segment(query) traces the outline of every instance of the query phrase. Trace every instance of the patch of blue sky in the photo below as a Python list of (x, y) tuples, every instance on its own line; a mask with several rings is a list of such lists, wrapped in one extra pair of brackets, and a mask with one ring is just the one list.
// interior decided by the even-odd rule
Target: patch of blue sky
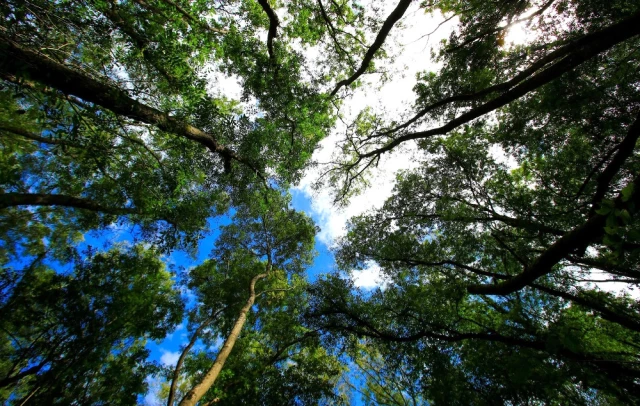
[[(210, 233), (198, 243), (197, 253), (194, 258), (184, 251), (173, 251), (166, 259), (167, 265), (175, 269), (188, 269), (201, 263), (208, 258), (220, 233), (220, 227), (231, 223), (231, 219), (231, 215), (209, 219)], [(186, 318), (160, 342), (148, 341), (146, 348), (150, 351), (149, 360), (165, 366), (174, 365), (178, 358), (181, 350), (188, 342), (191, 337), (186, 328), (187, 322)], [(307, 279), (313, 283), (320, 275), (332, 272), (335, 268), (335, 259), (332, 253), (325, 244), (316, 239), (315, 247), (317, 254), (313, 263), (306, 273)], [(291, 206), (298, 211), (302, 211), (311, 216), (317, 224), (320, 220), (311, 209), (311, 197), (297, 190), (292, 190), (292, 197)], [(134, 236), (127, 231), (121, 231), (116, 240), (123, 241)], [(84, 242), (98, 246), (100, 239), (89, 238)], [(189, 292), (183, 292), (187, 297)], [(200, 343), (201, 349), (205, 348)], [(223, 344), (219, 339), (219, 345)]]

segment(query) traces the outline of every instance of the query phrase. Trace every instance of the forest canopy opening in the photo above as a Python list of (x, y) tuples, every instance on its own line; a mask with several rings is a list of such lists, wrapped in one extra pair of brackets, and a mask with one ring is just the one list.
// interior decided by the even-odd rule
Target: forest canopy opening
[[(9, 0), (0, 5), (0, 328), (0, 400), (11, 405), (46, 404), (370, 404), (427, 405), (560, 404), (615, 405), (640, 403), (640, 268), (640, 158), (636, 150), (640, 133), (640, 5), (624, 0), (457, 1), (239, 0)], [(526, 38), (514, 32), (525, 26)]]

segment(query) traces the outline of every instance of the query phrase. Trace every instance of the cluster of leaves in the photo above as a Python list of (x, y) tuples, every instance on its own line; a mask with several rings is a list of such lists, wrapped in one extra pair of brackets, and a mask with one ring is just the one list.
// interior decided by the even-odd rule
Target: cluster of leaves
[[(327, 339), (341, 342), (357, 356), (364, 340), (371, 349), (359, 356), (379, 371), (366, 379), (370, 387), (384, 386), (390, 393), (369, 390), (368, 395), (402, 404), (410, 393), (418, 393), (431, 404), (634, 404), (638, 402), (640, 303), (627, 292), (638, 287), (638, 205), (639, 159), (635, 149), (640, 136), (638, 6), (623, 2), (602, 3), (597, 1), (499, 2), (454, 1), (423, 4), (427, 11), (439, 10), (459, 19), (459, 27), (434, 55), (443, 66), (439, 72), (424, 72), (417, 77), (415, 111), (403, 122), (389, 122), (369, 110), (359, 115), (342, 152), (343, 164), (334, 169), (333, 179), (343, 180), (335, 194), (347, 197), (367, 168), (378, 163), (381, 155), (410, 144), (424, 157), (416, 169), (399, 173), (392, 195), (381, 208), (351, 219), (347, 235), (338, 243), (337, 260), (343, 272), (378, 264), (387, 281), (384, 288), (365, 293), (338, 276), (317, 282), (310, 312), (313, 327), (334, 331)], [(524, 21), (536, 36), (523, 45), (506, 46), (503, 35), (510, 26)], [(627, 290), (611, 294), (602, 288), (615, 283)]]
[(128, 404), (135, 402), (136, 394), (144, 391), (146, 376), (155, 371), (155, 367), (147, 361), (149, 351), (145, 347), (145, 339), (162, 339), (182, 317), (183, 306), (178, 291), (174, 289), (170, 273), (166, 271), (156, 252), (136, 246), (131, 248), (116, 247), (104, 253), (85, 252), (82, 259), (78, 258), (72, 271), (61, 273), (44, 264), (41, 256), (28, 263), (24, 269), (4, 268), (1, 281), (2, 285), (0, 335), (2, 341), (1, 386), (1, 400), (19, 403), (28, 401), (52, 404), (67, 404), (70, 398), (82, 403), (105, 403)]
[[(97, 0), (10, 0), (0, 4), (0, 261), (2, 268), (2, 399), (10, 403), (131, 403), (147, 389), (143, 378), (154, 371), (146, 361), (145, 339), (159, 339), (185, 316), (209, 347), (247, 319), (253, 332), (241, 337), (223, 382), (206, 396), (233, 399), (318, 399), (332, 396), (333, 384), (342, 367), (298, 324), (305, 293), (303, 273), (313, 257), (314, 226), (308, 218), (290, 209), (281, 191), (300, 178), (318, 144), (335, 122), (329, 98), (320, 91), (327, 78), (309, 68), (302, 49), (338, 47), (355, 55), (364, 51), (363, 11), (343, 0), (329, 5), (293, 2), (286, 6), (292, 17), (280, 20), (269, 1)], [(184, 282), (197, 295), (197, 306), (182, 312), (174, 276), (162, 270), (160, 255), (181, 248), (195, 254), (198, 242), (209, 232), (208, 219), (228, 212), (231, 206), (236, 213), (233, 224), (224, 230), (212, 260), (198, 266)], [(192, 388), (210, 367), (212, 354), (200, 353), (184, 362)], [(211, 80), (222, 77), (242, 86), (242, 100), (229, 99)], [(113, 247), (103, 237), (114, 229), (140, 244), (133, 248)], [(323, 66), (337, 76), (346, 76), (352, 67), (340, 57)], [(86, 251), (86, 233), (103, 240), (106, 252)], [(230, 376), (242, 377), (241, 391), (225, 389)], [(292, 331), (305, 339), (281, 348)], [(335, 28), (346, 30), (335, 45)], [(266, 45), (259, 33), (269, 30)], [(259, 344), (266, 347), (261, 353), (251, 350)], [(257, 308), (242, 306), (257, 299)]]

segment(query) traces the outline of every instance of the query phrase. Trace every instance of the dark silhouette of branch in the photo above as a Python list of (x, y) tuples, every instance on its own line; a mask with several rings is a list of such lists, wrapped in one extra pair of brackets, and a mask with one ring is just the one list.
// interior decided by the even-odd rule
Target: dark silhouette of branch
[[(584, 223), (569, 232), (555, 242), (541, 254), (529, 267), (525, 267), (522, 273), (498, 284), (491, 284), (471, 285), (467, 289), (470, 294), (506, 295), (517, 291), (528, 285), (537, 279), (552, 272), (552, 268), (575, 251), (589, 244), (602, 238), (608, 215), (596, 214)], [(625, 201), (620, 194), (614, 201), (615, 207), (628, 210), (631, 214), (635, 213), (632, 207), (640, 207), (640, 174), (633, 181), (634, 190), (631, 198)], [(640, 130), (639, 126), (631, 127)]]
[(257, 0), (260, 5), (263, 9), (267, 15), (269, 19), (269, 27), (267, 40), (267, 44), (269, 55), (272, 60), (275, 58), (273, 47), (273, 41), (277, 36), (277, 28), (279, 25), (279, 20), (276, 14), (269, 4), (268, 0)]
[(215, 33), (224, 34), (228, 33), (228, 30), (212, 27), (206, 23), (194, 17), (190, 14), (183, 8), (177, 3), (171, 0), (160, 0), (174, 7), (179, 13), (183, 15), (184, 19), (190, 22), (203, 28), (208, 31)]
[(75, 197), (66, 195), (52, 194), (39, 194), (17, 193), (5, 193), (0, 195), (0, 209), (18, 206), (59, 206), (77, 208), (92, 211), (118, 215), (133, 214), (139, 213), (139, 210), (135, 208), (115, 207), (108, 207), (89, 199)]
[(605, 195), (613, 178), (620, 170), (625, 161), (632, 156), (634, 151), (637, 140), (640, 138), (640, 114), (638, 116), (632, 125), (631, 125), (627, 134), (623, 140), (619, 145), (616, 153), (609, 164), (607, 166), (596, 178), (597, 186), (596, 192), (592, 199), (592, 204), (590, 216), (592, 216)]
[(0, 380), (0, 389), (10, 385), (14, 384), (22, 379), (27, 376), (36, 374), (46, 365), (48, 361), (44, 361), (15, 375)]
[(616, 323), (628, 329), (640, 332), (640, 320), (634, 318), (608, 308), (602, 303), (593, 301), (583, 296), (575, 295), (568, 292), (550, 288), (539, 284), (532, 283), (530, 286), (553, 296), (559, 297), (591, 310), (598, 312), (603, 319)]
[(68, 142), (69, 141), (55, 139), (38, 135), (19, 127), (11, 126), (12, 125), (0, 124), (0, 131), (8, 132), (28, 139), (42, 143), (54, 145), (61, 145), (73, 147), (78, 148), (83, 148), (83, 146), (81, 145)]
[(373, 43), (367, 51), (359, 69), (348, 78), (337, 83), (330, 96), (335, 96), (342, 86), (348, 86), (360, 77), (368, 68), (376, 52), (380, 49), (389, 33), (396, 22), (404, 15), (412, 0), (401, 0), (397, 6), (387, 18)]
[(551, 351), (544, 339), (535, 340), (503, 335), (494, 331), (472, 332), (464, 332), (453, 330), (432, 329), (428, 326), (418, 331), (407, 334), (401, 334), (377, 327), (370, 321), (353, 311), (341, 307), (310, 314), (311, 317), (317, 317), (337, 315), (347, 318), (341, 322), (328, 320), (324, 323), (323, 327), (328, 330), (347, 332), (362, 337), (369, 337), (388, 342), (413, 342), (424, 339), (453, 343), (467, 341), (486, 341), (500, 343), (509, 346), (528, 348), (549, 356), (589, 364), (601, 371), (614, 380), (630, 389), (637, 387), (633, 379), (640, 377), (640, 370), (624, 365), (624, 361), (602, 358), (598, 355), (578, 352), (564, 347), (557, 348)]
[(321, 0), (317, 0), (321, 13), (321, 15), (326, 24), (329, 29), (328, 31), (330, 36), (332, 39), (336, 49), (339, 53), (347, 57), (352, 65), (353, 63), (350, 53), (345, 50), (340, 43), (337, 37), (336, 30), (329, 17), (327, 13)]
[[(523, 81), (518, 77), (521, 83), (499, 96), (459, 116), (440, 127), (429, 130), (411, 133), (399, 137), (384, 146), (367, 153), (359, 154), (359, 159), (355, 165), (363, 159), (375, 157), (390, 151), (399, 145), (407, 141), (427, 138), (437, 135), (444, 135), (458, 127), (495, 110), (552, 81), (586, 61), (616, 45), (635, 36), (640, 34), (640, 12), (631, 17), (597, 32), (585, 36), (556, 51), (566, 53), (566, 56), (538, 74)], [(476, 97), (475, 95), (461, 97)]]

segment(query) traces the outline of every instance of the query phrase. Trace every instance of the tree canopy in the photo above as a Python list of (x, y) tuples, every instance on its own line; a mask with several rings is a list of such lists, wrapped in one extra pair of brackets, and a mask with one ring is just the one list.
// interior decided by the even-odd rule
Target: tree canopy
[[(640, 403), (640, 304), (634, 291), (640, 282), (640, 160), (635, 150), (640, 133), (640, 5), (625, 0), (456, 1), (238, 0), (8, 0), (0, 5), (0, 343), (0, 399), (9, 404), (134, 404), (148, 391), (150, 376), (162, 383), (156, 398), (168, 405), (243, 404), (562, 404), (611, 405)], [(335, 245), (336, 268), (309, 280), (318, 228), (309, 216), (293, 207), (289, 189), (314, 172), (322, 173), (316, 184), (332, 191), (336, 205), (345, 205), (372, 182), (384, 158), (411, 150), (413, 168), (396, 173), (393, 191), (384, 204), (350, 219), (344, 236)], [(418, 68), (412, 105), (398, 117), (374, 106), (350, 106), (352, 96), (363, 89), (374, 91), (381, 77), (392, 83), (398, 74), (388, 67), (403, 49), (396, 40), (408, 15), (440, 15), (455, 26), (446, 40), (432, 45), (432, 64)], [(150, 361), (147, 340), (161, 340), (180, 323), (186, 324), (188, 336), (173, 367)], [(378, 267), (386, 282), (371, 291), (354, 286), (350, 271)], [(330, 136), (339, 138), (330, 164), (313, 159), (320, 142)], [(209, 258), (193, 264), (205, 236), (216, 236)], [(508, 44), (508, 31), (520, 24), (530, 31), (525, 41)], [(192, 266), (174, 266), (170, 255), (181, 250), (192, 254)], [(101, 248), (87, 244), (90, 236), (101, 242)], [(211, 219), (229, 220), (217, 228)], [(442, 27), (424, 27), (425, 35)], [(359, 110), (350, 118), (346, 107)]]

